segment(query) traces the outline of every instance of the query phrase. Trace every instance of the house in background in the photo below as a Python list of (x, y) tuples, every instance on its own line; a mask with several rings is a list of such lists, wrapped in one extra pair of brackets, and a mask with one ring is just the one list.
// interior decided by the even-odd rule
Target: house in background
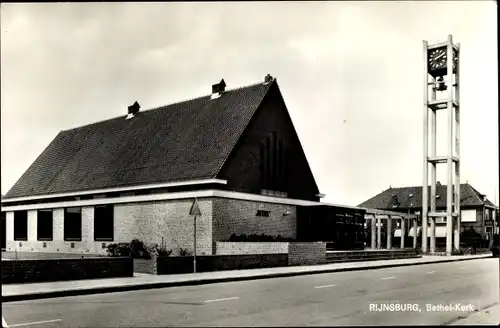
[(292, 238), (334, 238), (335, 230), (328, 236), (318, 236), (314, 231), (327, 231), (320, 220), (309, 221), (314, 208), (320, 205), (328, 207), (328, 217), (338, 217), (338, 226), (347, 226), (354, 236), (355, 226), (362, 230), (365, 212), (354, 207), (332, 206), (319, 202), (321, 196), (276, 80), (267, 74), (263, 82), (227, 91), (224, 80), (212, 86), (213, 94), (142, 112), (137, 102), (128, 108), (127, 115), (60, 132), (2, 199), (2, 214), (6, 214), (7, 249), (20, 251), (105, 253), (106, 246), (113, 242), (129, 242), (133, 239), (159, 244), (163, 242), (170, 249), (193, 249), (193, 218), (189, 214), (193, 200), (197, 199), (202, 215), (197, 218), (196, 234), (197, 254), (216, 254), (216, 241), (227, 241), (232, 234), (262, 234)]
[[(468, 230), (472, 228), (485, 239), (491, 239), (494, 233), (498, 233), (497, 220), (498, 207), (488, 200), (486, 196), (478, 191), (471, 185), (468, 182), (460, 185), (461, 231)], [(390, 188), (362, 203), (358, 206), (364, 207), (388, 210), (405, 213), (420, 214), (422, 210), (422, 186), (416, 187)], [(446, 211), (447, 187), (437, 182), (436, 189), (436, 207), (437, 211)], [(445, 241), (446, 233), (446, 218), (436, 218), (436, 243)], [(401, 237), (400, 227), (395, 224), (393, 231), (395, 231), (395, 237)]]

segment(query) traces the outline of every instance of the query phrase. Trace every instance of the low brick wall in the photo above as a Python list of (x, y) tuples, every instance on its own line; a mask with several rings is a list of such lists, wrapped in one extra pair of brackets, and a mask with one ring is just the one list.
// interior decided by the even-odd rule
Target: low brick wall
[(313, 242), (305, 243), (296, 243), (289, 243), (288, 256), (288, 265), (311, 265), (322, 264), (326, 263), (326, 243), (320, 242), (322, 243)]
[(259, 254), (288, 254), (288, 242), (216, 242), (216, 255), (236, 255)]
[(43, 282), (106, 278), (127, 277), (133, 277), (133, 259), (128, 257), (122, 257), (116, 258), (105, 257), (101, 258), (69, 259), (37, 260), (2, 260), (2, 283), (22, 283)]
[(134, 273), (155, 274), (157, 273), (157, 267), (156, 260), (154, 259), (147, 260), (145, 259), (134, 259)]
[[(246, 255), (225, 255), (203, 256), (196, 256), (196, 262), (197, 272), (208, 272), (228, 270), (249, 269), (257, 268), (280, 267), (285, 267), (288, 263), (288, 254), (248, 254)], [(174, 257), (158, 258), (157, 263), (157, 274), (172, 274), (193, 273), (193, 256), (187, 256), (185, 257)]]
[(18, 252), (6, 251), (1, 253), (2, 260), (42, 260), (65, 259), (73, 259), (88, 258), (103, 257), (107, 257), (107, 255), (96, 254), (80, 253), (58, 253), (36, 252)]

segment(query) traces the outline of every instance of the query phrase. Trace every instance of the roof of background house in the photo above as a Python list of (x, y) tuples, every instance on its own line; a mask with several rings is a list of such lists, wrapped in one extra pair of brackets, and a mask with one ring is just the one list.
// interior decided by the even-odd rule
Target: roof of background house
[(126, 120), (126, 115), (69, 130), (60, 132), (9, 191), (4, 198), (29, 196), (117, 187), (181, 181), (216, 177), (271, 86), (278, 83), (274, 79), (269, 83), (259, 83), (223, 92), (219, 98), (211, 100), (210, 95), (157, 108), (139, 112), (134, 118)]
[[(390, 188), (364, 202), (359, 205), (361, 207), (379, 209), (397, 209), (420, 208), (422, 207), (422, 187), (419, 186), (412, 187)], [(497, 208), (496, 206), (488, 200), (484, 201), (482, 197), (483, 195), (469, 184), (460, 184), (460, 190), (461, 206), (480, 206), (485, 205)], [(447, 193), (447, 185), (436, 185), (436, 194), (439, 196), (436, 201), (437, 208), (446, 207)], [(397, 206), (395, 206), (395, 200), (393, 197), (397, 198)], [(429, 188), (429, 198), (430, 196), (430, 186)]]

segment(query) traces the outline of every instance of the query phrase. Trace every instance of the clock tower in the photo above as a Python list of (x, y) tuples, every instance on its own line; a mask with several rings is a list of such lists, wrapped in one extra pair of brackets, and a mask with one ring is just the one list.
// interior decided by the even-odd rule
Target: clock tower
[[(453, 248), (459, 249), (460, 241), (460, 140), (459, 120), (460, 116), (459, 88), (460, 44), (454, 44), (450, 34), (445, 42), (429, 45), (427, 41), (423, 41), (424, 81), (424, 148), (422, 207), (422, 249), (423, 253), (428, 253), (428, 237), (430, 237), (430, 252), (434, 254), (436, 246), (435, 232), (436, 228), (436, 218), (443, 218), (446, 223), (446, 254), (451, 256)], [(436, 115), (438, 110), (447, 111), (448, 128), (446, 141), (447, 145), (447, 154), (436, 154), (437, 143), (436, 136)], [(445, 164), (447, 168), (447, 176), (446, 197), (440, 196), (446, 200), (446, 211), (438, 211), (436, 207), (437, 196), (436, 183), (436, 164)], [(430, 168), (430, 196), (429, 193), (429, 166)], [(431, 130), (429, 136), (429, 125)]]

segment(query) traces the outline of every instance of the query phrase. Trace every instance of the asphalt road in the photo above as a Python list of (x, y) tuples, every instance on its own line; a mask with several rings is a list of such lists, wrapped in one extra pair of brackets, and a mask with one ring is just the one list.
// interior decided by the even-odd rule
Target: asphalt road
[[(32, 301), (2, 303), (2, 314), (9, 327), (147, 327), (186, 326), (321, 326), (344, 325), (423, 325), (449, 323), (474, 311), (499, 302), (500, 291), (498, 259), (489, 258), (469, 261), (402, 267), (385, 269), (301, 276), (216, 284), (61, 298)], [(413, 310), (399, 311), (373, 311), (373, 305), (412, 304)], [(473, 307), (438, 312), (428, 311), (427, 304), (434, 306), (458, 303)]]

